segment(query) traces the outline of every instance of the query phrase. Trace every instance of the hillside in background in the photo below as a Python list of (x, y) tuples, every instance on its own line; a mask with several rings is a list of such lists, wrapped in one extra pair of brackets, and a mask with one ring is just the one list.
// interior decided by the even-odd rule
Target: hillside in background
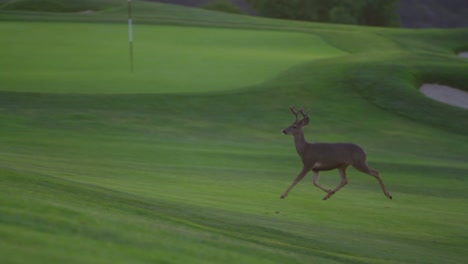
[[(468, 27), (468, 1), (462, 0), (399, 0), (397, 12), (400, 18), (401, 27), (410, 28), (428, 28), (432, 27), (439, 28)], [(198, 7), (206, 5), (212, 2), (221, 2), (218, 0), (149, 0), (160, 2)], [(222, 2), (230, 2), (244, 13), (253, 15), (257, 13), (248, 3), (253, 1), (239, 0), (223, 0)]]
[(219, 11), (224, 11), (234, 13), (242, 13), (252, 15), (256, 15), (254, 8), (250, 5), (248, 0), (146, 0), (149, 1), (158, 2), (170, 4), (174, 4), (193, 7), (199, 7), (211, 9), (216, 9)]
[[(289, 2), (282, 8), (278, 1), (267, 10), (263, 10), (269, 5), (267, 0), (261, 2), (257, 0), (145, 0), (149, 2), (155, 2), (207, 9), (231, 13), (246, 14), (253, 16), (267, 16), (279, 18), (351, 24), (386, 26), (400, 26), (406, 28), (445, 28), (468, 27), (468, 1), (462, 0), (399, 0), (397, 6), (388, 1), (388, 5), (381, 8), (377, 5), (362, 1), (361, 2), (342, 0), (340, 6), (333, 7), (328, 0), (317, 0), (309, 2)], [(99, 11), (113, 6), (117, 7), (123, 2), (112, 0), (70, 0), (66, 1), (60, 0), (0, 0), (0, 10), (15, 10), (61, 12)], [(359, 15), (355, 12), (364, 12), (365, 9), (358, 11), (359, 6), (368, 5), (367, 16)], [(385, 7), (388, 11), (377, 12), (375, 12)], [(324, 3), (315, 8), (313, 3)], [(396, 17), (391, 13), (397, 12)], [(296, 8), (303, 5), (305, 8)], [(386, 19), (380, 16), (387, 16)]]
[(464, 0), (400, 0), (398, 10), (400, 17), (400, 22), (402, 27), (411, 28), (445, 28), (464, 27), (468, 27), (468, 1)]

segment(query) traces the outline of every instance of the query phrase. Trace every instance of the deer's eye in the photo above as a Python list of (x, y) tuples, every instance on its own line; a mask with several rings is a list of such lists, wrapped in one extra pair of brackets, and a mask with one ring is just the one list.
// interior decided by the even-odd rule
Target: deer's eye
[(298, 127), (294, 125), (293, 128), (296, 129)]

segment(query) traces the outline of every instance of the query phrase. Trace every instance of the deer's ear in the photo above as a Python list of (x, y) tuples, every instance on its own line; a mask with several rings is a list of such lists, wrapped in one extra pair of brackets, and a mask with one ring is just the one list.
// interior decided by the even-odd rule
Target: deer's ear
[(301, 121), (303, 125), (304, 126), (308, 125), (310, 120), (308, 116), (307, 116), (305, 117), (304, 117), (302, 121)]

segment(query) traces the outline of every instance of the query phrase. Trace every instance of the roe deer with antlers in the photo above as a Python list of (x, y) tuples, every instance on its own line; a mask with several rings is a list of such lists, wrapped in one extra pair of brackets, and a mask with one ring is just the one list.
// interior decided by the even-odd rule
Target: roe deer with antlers
[[(350, 143), (310, 143), (306, 142), (304, 135), (303, 127), (309, 123), (308, 113), (304, 113), (304, 111), (301, 107), (297, 112), (294, 107), (290, 107), (291, 112), (295, 115), (295, 120), (292, 125), (282, 131), (286, 135), (293, 135), (295, 144), (296, 150), (302, 160), (303, 166), (302, 170), (287, 190), (283, 194), (280, 198), (285, 198), (291, 190), (298, 182), (302, 180), (309, 171), (313, 170), (313, 179), (314, 185), (327, 193), (323, 200), (327, 200), (340, 189), (348, 183), (346, 174), (346, 170), (350, 165), (358, 170), (374, 177), (377, 179), (384, 193), (388, 198), (392, 198), (380, 176), (379, 172), (368, 167), (366, 160), (366, 154), (363, 148), (357, 145)], [(327, 189), (321, 186), (318, 181), (320, 171), (332, 170), (333, 169), (338, 169), (340, 174), (341, 181), (337, 187), (333, 190)], [(302, 119), (298, 120), (298, 113), (302, 114)]]

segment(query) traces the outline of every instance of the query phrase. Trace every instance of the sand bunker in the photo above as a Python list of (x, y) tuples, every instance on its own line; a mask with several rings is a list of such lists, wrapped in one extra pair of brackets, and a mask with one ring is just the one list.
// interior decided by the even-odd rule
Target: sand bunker
[(462, 52), (458, 53), (458, 56), (464, 58), (468, 58), (468, 52)]
[[(441, 102), (466, 109), (468, 109), (468, 92), (448, 86), (436, 84), (424, 84), (420, 87), (420, 91), (428, 97)], [(468, 52), (460, 52), (457, 56), (464, 58), (468, 58)]]
[(468, 109), (468, 92), (447, 86), (436, 84), (424, 84), (420, 87), (420, 91), (428, 97), (441, 102), (448, 104), (466, 109)]
[(92, 14), (96, 12), (93, 10), (85, 10), (77, 12), (79, 14)]

